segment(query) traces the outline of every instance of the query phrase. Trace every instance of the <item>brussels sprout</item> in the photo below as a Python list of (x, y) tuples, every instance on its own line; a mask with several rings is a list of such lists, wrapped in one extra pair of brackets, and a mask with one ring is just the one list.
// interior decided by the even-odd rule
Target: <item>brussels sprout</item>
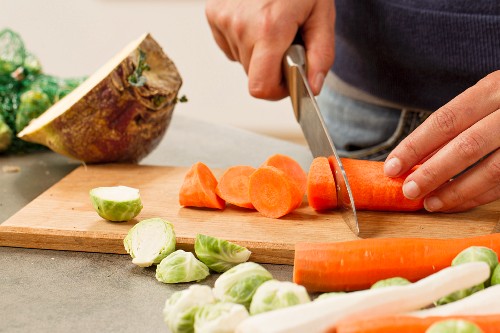
[(400, 277), (392, 277), (394, 278), (390, 278), (378, 281), (371, 286), (371, 289), (381, 288), (385, 287), (394, 286), (398, 286), (411, 284), (411, 282), (404, 278)]
[[(472, 246), (465, 249), (458, 254), (452, 261), (452, 266), (458, 265), (466, 263), (473, 262), (482, 261), (486, 263), (490, 266), (491, 273), (495, 267), (498, 263), (498, 258), (496, 253), (492, 250), (486, 247), (480, 246)], [(440, 299), (435, 302), (436, 305), (441, 305), (453, 302), (464, 298), (471, 295), (476, 292), (482, 290), (489, 285), (490, 279), (480, 284), (473, 287), (462, 290), (457, 291)]]
[(200, 281), (206, 278), (209, 274), (209, 270), (207, 266), (200, 261), (196, 259), (193, 253), (181, 250), (177, 250), (169, 255), (161, 261), (156, 270), (156, 277), (158, 281), (166, 283), (180, 283), (185, 282)]
[(164, 321), (172, 332), (173, 333), (190, 333), (194, 332), (194, 316), (201, 306), (214, 302), (215, 300), (210, 287), (201, 285), (191, 285), (190, 287), (181, 291), (174, 292), (166, 301), (163, 311)]
[(30, 52), (26, 52), (26, 55), (23, 64), (24, 69), (30, 73), (33, 74), (40, 74), (42, 71), (42, 66), (39, 60), (35, 55)]
[(274, 280), (270, 280), (261, 284), (257, 289), (252, 299), (250, 306), (250, 314), (253, 315), (277, 309), (310, 302), (310, 298), (305, 288), (292, 282)]
[(210, 303), (203, 306), (196, 312), (194, 323), (194, 333), (231, 333), (235, 332), (237, 326), (244, 320), (250, 316), (247, 310), (243, 305), (234, 303), (224, 302), (220, 302), (218, 303)]
[(249, 259), (251, 252), (246, 248), (227, 241), (206, 235), (198, 234), (195, 241), (195, 246), (194, 246), (197, 257), (211, 269), (220, 273), (224, 272), (238, 264), (245, 262)]
[(143, 207), (138, 189), (125, 186), (115, 186), (113, 187), (101, 187), (95, 188), (90, 191), (90, 197), (92, 205), (98, 214), (103, 218), (110, 221), (118, 222), (131, 220), (139, 214)]
[(37, 76), (31, 85), (31, 89), (39, 89), (49, 96), (49, 98), (52, 103), (55, 103), (61, 99), (72, 91), (84, 81), (87, 77), (69, 78), (60, 78), (48, 75), (42, 74)]
[(500, 284), (500, 264), (497, 264), (496, 268), (495, 268), (491, 277), (491, 285), (495, 285)]
[(175, 251), (176, 242), (176, 238), (173, 226), (167, 221), (160, 218), (152, 218), (143, 220), (130, 229), (127, 235), (124, 239), (124, 246), (127, 252), (133, 258), (132, 262), (137, 265), (143, 267), (148, 267), (154, 264), (158, 264), (163, 259), (170, 254)]
[(40, 90), (36, 89), (27, 91), (20, 96), (20, 104), (16, 116), (15, 124), (17, 133), (19, 132), (30, 123), (30, 121), (38, 117), (48, 109), (52, 104), (47, 95)]
[(9, 29), (5, 29), (0, 32), (0, 75), (9, 74), (11, 73), (23, 64), (25, 56), (26, 51), (25, 50), (24, 44), (20, 36), (16, 33)]
[(320, 294), (319, 296), (314, 299), (316, 300), (314, 301), (332, 297), (333, 297), (344, 294), (346, 293), (342, 291), (338, 292), (329, 292)]
[(273, 278), (270, 272), (260, 265), (253, 262), (247, 262), (238, 265), (221, 274), (214, 284), (214, 294), (217, 299), (223, 301), (236, 303), (244, 305), (248, 310), (253, 296), (258, 287), (263, 283)]
[(456, 265), (471, 262), (482, 261), (487, 263), (490, 267), (490, 271), (493, 272), (499, 261), (496, 252), (489, 248), (481, 246), (471, 246), (458, 254), (452, 261), (452, 265)]
[(484, 333), (477, 325), (472, 322), (464, 320), (458, 320), (452, 319), (450, 320), (445, 320), (439, 321), (431, 325), (425, 332), (428, 333)]
[(13, 135), (12, 131), (6, 123), (1, 115), (0, 116), (0, 152), (6, 151), (10, 145), (12, 141), (12, 137)]

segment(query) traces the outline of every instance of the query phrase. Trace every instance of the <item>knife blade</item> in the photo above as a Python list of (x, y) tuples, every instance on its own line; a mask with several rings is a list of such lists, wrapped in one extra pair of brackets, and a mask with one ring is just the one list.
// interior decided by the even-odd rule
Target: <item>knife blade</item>
[(333, 142), (328, 132), (316, 101), (308, 83), (306, 73), (306, 61), (305, 50), (302, 45), (293, 43), (289, 48), (285, 54), (283, 61), (283, 69), (296, 119), (301, 127), (313, 157), (323, 156), (328, 158), (334, 170), (333, 174), (336, 184), (338, 207), (342, 214), (343, 219), (353, 233), (358, 236), (360, 231), (354, 202), (352, 194), (346, 174), (336, 150)]

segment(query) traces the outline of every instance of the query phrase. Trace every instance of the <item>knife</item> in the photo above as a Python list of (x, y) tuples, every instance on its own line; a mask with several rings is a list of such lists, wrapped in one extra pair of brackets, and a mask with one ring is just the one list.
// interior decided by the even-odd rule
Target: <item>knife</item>
[(353, 233), (358, 236), (360, 231), (355, 207), (351, 189), (346, 174), (331, 138), (328, 133), (322, 116), (313, 94), (308, 83), (306, 73), (306, 59), (304, 47), (300, 44), (294, 43), (288, 48), (283, 59), (283, 69), (296, 119), (300, 125), (313, 156), (314, 157), (324, 156), (328, 158), (333, 168), (337, 194), (338, 206), (342, 214), (343, 219)]

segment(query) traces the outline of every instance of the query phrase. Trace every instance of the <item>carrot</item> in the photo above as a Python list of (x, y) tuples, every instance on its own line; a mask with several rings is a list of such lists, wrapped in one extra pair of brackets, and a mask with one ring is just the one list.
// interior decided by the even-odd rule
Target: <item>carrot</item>
[(225, 202), (214, 192), (217, 185), (217, 180), (208, 166), (207, 166), (201, 162), (197, 162), (190, 168), (186, 174), (182, 185), (179, 192), (179, 201), (180, 205), (188, 207), (200, 207), (222, 209), (225, 207)]
[(307, 176), (307, 197), (309, 205), (315, 210), (319, 211), (322, 210), (333, 209), (337, 207), (337, 195), (335, 182), (328, 158), (324, 157), (315, 157), (312, 162)]
[(228, 203), (244, 208), (255, 209), (250, 200), (249, 189), (249, 181), (250, 175), (257, 169), (251, 166), (238, 165), (228, 168), (222, 175), (215, 190), (216, 194)]
[(307, 183), (307, 175), (298, 162), (292, 158), (288, 156), (280, 154), (276, 154), (269, 157), (261, 166), (272, 166), (277, 168), (283, 171), (293, 179), (293, 181), (299, 189), (302, 197), (306, 193)]
[(300, 205), (302, 201), (302, 195), (291, 177), (283, 171), (275, 167), (269, 166), (264, 166), (258, 168), (250, 177), (249, 188), (250, 200), (256, 210), (266, 217), (275, 218), (281, 217), (289, 213)]
[(402, 188), (404, 180), (407, 174), (396, 178), (391, 178), (384, 175), (383, 168), (384, 163), (379, 161), (356, 160), (354, 159), (342, 158), (341, 160), (351, 188), (354, 201), (356, 208), (360, 210), (395, 211), (415, 211), (423, 208), (423, 199), (415, 200), (408, 199), (403, 195)]
[(500, 255), (500, 233), (488, 235), (457, 239), (394, 238), (363, 239), (350, 241), (331, 243), (296, 243), (295, 250), (293, 281), (302, 285), (310, 291), (346, 291), (367, 289), (374, 283), (380, 280), (398, 276), (413, 282), (451, 265), (453, 259), (459, 252), (472, 245), (489, 247)]
[(343, 321), (337, 324), (336, 330), (334, 329), (327, 332), (335, 333), (398, 333), (402, 332), (409, 333), (425, 333), (427, 329), (436, 322), (444, 320), (454, 319), (458, 319), (470, 321), (476, 324), (482, 329), (484, 333), (494, 333), (499, 331), (500, 327), (500, 314), (493, 314), (489, 315), (453, 315), (447, 316), (419, 317), (399, 315), (367, 318), (367, 319)]

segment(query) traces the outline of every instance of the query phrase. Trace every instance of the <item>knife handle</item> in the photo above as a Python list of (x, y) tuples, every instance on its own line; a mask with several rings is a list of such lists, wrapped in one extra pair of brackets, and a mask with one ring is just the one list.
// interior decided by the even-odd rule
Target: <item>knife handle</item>
[(287, 49), (283, 58), (283, 71), (288, 90), (292, 103), (296, 120), (299, 121), (300, 117), (299, 102), (299, 97), (300, 95), (298, 91), (297, 80), (297, 76), (306, 77), (306, 73), (307, 69), (305, 49), (301, 43), (294, 43), (297, 41), (301, 42), (300, 34), (297, 34), (293, 44)]

